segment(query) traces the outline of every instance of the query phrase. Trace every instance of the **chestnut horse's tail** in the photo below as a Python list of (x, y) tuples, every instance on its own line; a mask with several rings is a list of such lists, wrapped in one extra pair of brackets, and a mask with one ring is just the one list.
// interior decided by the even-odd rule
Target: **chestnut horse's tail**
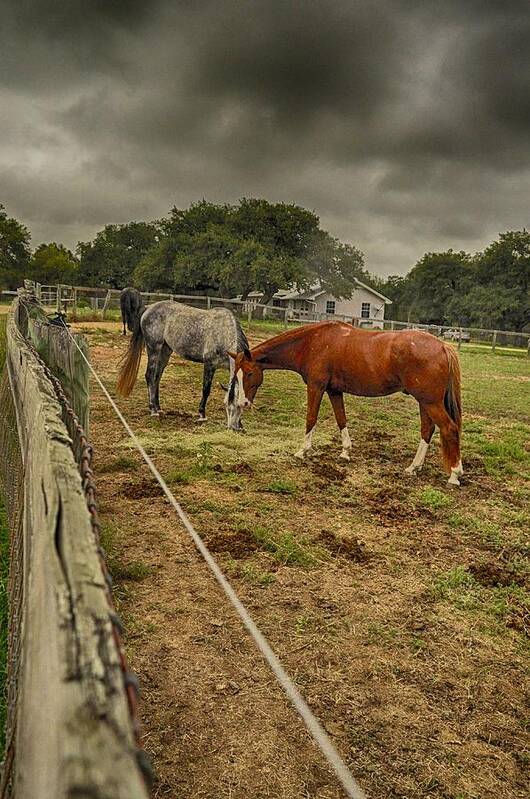
[[(444, 396), (444, 405), (447, 412), (457, 427), (457, 443), (459, 448), (462, 423), (461, 382), (461, 369), (457, 353), (453, 346), (445, 344), (444, 346), (448, 360), (449, 373), (446, 390)], [(450, 461), (451, 453), (443, 446), (443, 458), (445, 467), (449, 471), (453, 464)]]
[(117, 385), (117, 389), (118, 393), (124, 396), (128, 396), (131, 392), (135, 384), (139, 368), (144, 342), (144, 338), (140, 323), (141, 319), (141, 315), (139, 313), (134, 322), (134, 328), (126, 354), (118, 376)]

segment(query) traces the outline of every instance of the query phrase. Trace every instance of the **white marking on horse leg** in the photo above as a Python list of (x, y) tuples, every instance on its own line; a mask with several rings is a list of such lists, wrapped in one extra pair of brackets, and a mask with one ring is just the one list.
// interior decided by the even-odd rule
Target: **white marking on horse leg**
[(341, 430), (342, 447), (343, 448), (339, 458), (343, 460), (350, 461), (350, 454), (352, 446), (351, 440), (347, 426)]
[(312, 446), (312, 437), (316, 424), (309, 432), (305, 434), (303, 447), (295, 453), (295, 457), (300, 459), (304, 459), (305, 455), (311, 450)]
[(430, 444), (423, 439), (420, 439), (420, 441), (414, 458), (410, 466), (405, 469), (405, 473), (413, 475), (416, 471), (421, 469), (424, 463), (427, 452)]
[(451, 469), (451, 473), (448, 482), (449, 485), (460, 486), (460, 482), (458, 478), (463, 474), (463, 468), (462, 463), (460, 460), (457, 465)]

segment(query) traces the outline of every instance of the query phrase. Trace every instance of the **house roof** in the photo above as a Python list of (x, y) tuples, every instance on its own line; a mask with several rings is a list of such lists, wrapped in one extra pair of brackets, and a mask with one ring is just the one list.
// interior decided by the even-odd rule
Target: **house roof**
[[(280, 289), (274, 296), (275, 298), (289, 300), (305, 300), (313, 302), (321, 295), (328, 293), (318, 284), (305, 290), (287, 289)], [(392, 304), (392, 300), (386, 297), (368, 285), (355, 278), (355, 282), (357, 286), (362, 288), (376, 296), (386, 304)], [(255, 298), (263, 296), (263, 292), (255, 291), (247, 295), (251, 298)]]

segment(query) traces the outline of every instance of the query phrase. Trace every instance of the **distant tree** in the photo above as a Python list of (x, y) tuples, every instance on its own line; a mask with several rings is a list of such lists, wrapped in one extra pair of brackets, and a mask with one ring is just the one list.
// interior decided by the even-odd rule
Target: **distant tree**
[(416, 295), (416, 290), (412, 280), (407, 276), (392, 275), (384, 279), (372, 279), (372, 284), (375, 289), (379, 291), (385, 296), (392, 300), (392, 317), (399, 320), (418, 321), (417, 315), (415, 311), (414, 303)]
[(487, 249), (475, 256), (475, 268), (478, 282), (489, 290), (488, 297), (497, 295), (499, 308), (504, 308), (497, 318), (496, 326), (500, 326), (504, 329), (519, 330), (530, 321), (530, 232), (524, 229), (520, 231), (510, 231), (500, 234), (499, 239), (491, 244)]
[(21, 286), (24, 278), (28, 276), (28, 268), (30, 257), (30, 234), (26, 227), (15, 219), (7, 216), (4, 206), (0, 203), (0, 289), (13, 290)]
[(457, 296), (449, 303), (447, 313), (451, 324), (489, 329), (506, 329), (506, 319), (510, 314), (519, 301), (519, 295), (517, 289), (495, 285), (476, 285), (471, 287), (467, 293)]
[(313, 235), (307, 260), (308, 278), (311, 284), (320, 284), (324, 290), (339, 298), (350, 298), (356, 286), (356, 279), (367, 282), (371, 282), (371, 277), (365, 269), (363, 255), (354, 245), (344, 244), (330, 236), (327, 232), (320, 230)]
[(48, 244), (41, 244), (32, 255), (29, 267), (29, 272), (32, 279), (43, 284), (75, 284), (78, 279), (79, 264), (72, 252), (61, 244), (52, 243)]
[(423, 322), (431, 324), (443, 324), (448, 322), (447, 311), (450, 301), (458, 294), (466, 294), (474, 279), (474, 272), (470, 256), (464, 252), (455, 252), (451, 249), (445, 252), (425, 254), (406, 277), (407, 284), (405, 296), (409, 304), (407, 318), (411, 320), (412, 314)]
[(160, 230), (156, 223), (132, 222), (124, 225), (108, 225), (90, 242), (79, 242), (77, 250), (79, 261), (79, 280), (81, 284), (114, 288), (122, 288), (132, 282), (135, 268), (149, 250), (156, 245)]
[(296, 205), (280, 203), (272, 204), (265, 200), (244, 198), (236, 206), (216, 205), (202, 201), (185, 210), (174, 208), (167, 219), (160, 223), (162, 234), (159, 244), (146, 253), (138, 265), (135, 274), (136, 281), (147, 288), (162, 288), (177, 292), (202, 291), (247, 297), (251, 291), (262, 292), (262, 303), (268, 303), (279, 289), (293, 287), (304, 289), (317, 282), (338, 296), (350, 296), (355, 286), (354, 278), (368, 275), (363, 269), (362, 255), (354, 246), (341, 244), (319, 228), (318, 216)]

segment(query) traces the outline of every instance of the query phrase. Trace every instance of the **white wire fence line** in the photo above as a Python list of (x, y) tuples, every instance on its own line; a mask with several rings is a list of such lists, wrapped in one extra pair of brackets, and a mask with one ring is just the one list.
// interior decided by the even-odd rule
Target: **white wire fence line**
[(219, 566), (190, 520), (147, 453), (94, 368), (84, 354), (69, 329), (65, 328), (115, 413), (161, 488), (209, 569), (242, 622), (288, 698), (339, 781), (349, 799), (367, 799), (366, 795), (343, 760), (320, 723), (283, 667), (268, 641), (258, 627)]
[[(397, 330), (414, 329), (424, 330), (438, 337), (455, 342), (460, 349), (463, 344), (476, 344), (494, 351), (502, 348), (522, 350), (530, 357), (530, 333), (445, 325), (433, 325), (387, 319), (354, 317), (337, 314), (316, 313), (274, 304), (262, 305), (254, 299), (244, 300), (203, 295), (178, 294), (155, 292), (141, 292), (146, 304), (164, 300), (173, 300), (204, 309), (223, 307), (230, 308), (239, 318), (246, 318), (249, 323), (253, 320), (268, 320), (283, 323), (285, 327), (291, 324), (303, 324), (334, 319), (369, 329)], [(98, 313), (104, 318), (113, 311), (119, 310), (120, 291), (113, 289), (60, 285), (42, 285), (37, 283), (35, 289), (37, 297), (42, 304), (63, 311), (71, 310), (81, 315), (86, 308)]]

